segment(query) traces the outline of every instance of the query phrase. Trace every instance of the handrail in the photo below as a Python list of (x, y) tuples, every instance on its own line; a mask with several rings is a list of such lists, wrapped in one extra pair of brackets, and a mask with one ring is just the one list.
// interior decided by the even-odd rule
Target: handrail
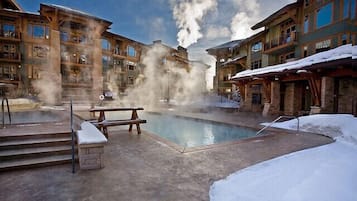
[(297, 127), (297, 132), (299, 132), (299, 117), (297, 116), (289, 116), (285, 115), (287, 116), (280, 116), (274, 120), (274, 121), (269, 124), (265, 126), (256, 133), (256, 135), (260, 135), (264, 130), (270, 127), (275, 123), (281, 119), (284, 118), (294, 118), (294, 119), (296, 118), (298, 122)]
[(73, 119), (73, 109), (72, 98), (70, 101), (70, 120), (71, 134), (72, 148), (71, 152), (72, 156), (72, 173), (75, 173), (75, 153), (74, 144), (75, 144), (74, 140), (74, 136)]
[(9, 123), (11, 126), (11, 115), (9, 105), (8, 100), (5, 96), (4, 98), (3, 96), (2, 101), (1, 107), (2, 111), (2, 128), (5, 128), (5, 112), (4, 105), (4, 101), (6, 102), (8, 113), (9, 119)]

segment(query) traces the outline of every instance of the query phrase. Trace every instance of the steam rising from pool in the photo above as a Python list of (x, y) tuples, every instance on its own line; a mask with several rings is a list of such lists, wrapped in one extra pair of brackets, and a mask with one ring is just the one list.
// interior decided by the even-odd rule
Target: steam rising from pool
[(201, 96), (206, 89), (205, 76), (205, 70), (200, 66), (191, 65), (188, 69), (178, 66), (173, 62), (165, 59), (165, 56), (169, 54), (168, 50), (161, 45), (155, 43), (142, 57), (142, 64), (144, 64), (143, 74), (136, 80), (134, 87), (129, 88), (126, 90), (127, 96), (120, 100), (119, 100), (122, 104), (132, 106), (132, 105), (141, 106), (150, 109), (160, 107), (160, 103), (164, 100), (170, 103), (181, 105), (186, 105), (191, 103), (196, 99)]

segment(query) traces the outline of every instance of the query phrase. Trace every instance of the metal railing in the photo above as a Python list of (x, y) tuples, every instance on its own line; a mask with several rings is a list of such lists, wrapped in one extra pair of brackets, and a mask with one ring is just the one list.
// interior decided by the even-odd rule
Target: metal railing
[(1, 107), (2, 111), (2, 128), (5, 128), (5, 102), (7, 106), (8, 115), (9, 119), (9, 123), (11, 126), (11, 115), (9, 105), (8, 100), (5, 96), (4, 98), (3, 96), (2, 101)]
[(282, 119), (283, 118), (297, 119), (297, 132), (299, 132), (299, 117), (297, 116), (279, 116), (279, 117), (274, 120), (274, 121), (269, 124), (265, 126), (256, 133), (256, 135), (261, 135), (262, 132), (266, 129), (270, 127), (278, 121)]

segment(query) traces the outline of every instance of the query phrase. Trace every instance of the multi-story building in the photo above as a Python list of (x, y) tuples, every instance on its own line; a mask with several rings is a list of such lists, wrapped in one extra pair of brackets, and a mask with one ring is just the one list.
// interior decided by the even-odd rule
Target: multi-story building
[(215, 56), (216, 60), (216, 69), (213, 85), (213, 90), (218, 94), (230, 98), (234, 90), (233, 82), (229, 79), (238, 72), (246, 69), (246, 59), (247, 55), (245, 47), (246, 46), (242, 46), (242, 40), (234, 40), (236, 41), (231, 41), (206, 50), (210, 55)]
[[(129, 87), (134, 85), (134, 81), (142, 72), (141, 56), (144, 50), (151, 46), (139, 42), (108, 31), (112, 22), (83, 12), (59, 5), (47, 4), (40, 4), (39, 13), (25, 12), (14, 0), (3, 0), (0, 4), (0, 83), (12, 86), (7, 95), (12, 97), (31, 96), (38, 96), (47, 102), (56, 104), (69, 101), (70, 99), (81, 102), (86, 101), (92, 102), (98, 100), (99, 95), (119, 95)], [(187, 50), (180, 47), (176, 49), (168, 47), (170, 54), (165, 58), (173, 61), (176, 65), (188, 69)], [(115, 92), (113, 94), (105, 92)]]
[[(258, 111), (267, 114), (282, 114), (299, 115), (312, 112), (343, 113), (356, 113), (357, 102), (356, 98), (356, 68), (353, 64), (352, 49), (355, 49), (357, 24), (356, 15), (356, 0), (339, 1), (335, 0), (326, 0), (306, 1), (299, 0), (282, 8), (252, 27), (254, 29), (265, 27), (263, 31), (241, 42), (247, 44), (247, 67), (250, 71), (243, 71), (232, 78), (235, 83), (244, 94), (242, 108), (249, 111)], [(322, 58), (316, 62), (316, 57), (309, 57), (320, 52), (332, 50), (321, 56), (332, 54), (338, 54), (337, 50), (332, 49), (347, 44), (353, 44), (348, 47), (350, 56), (333, 59), (327, 61)], [(314, 60), (314, 64), (305, 63), (304, 57)], [(292, 64), (299, 67), (292, 70), (288, 70)]]

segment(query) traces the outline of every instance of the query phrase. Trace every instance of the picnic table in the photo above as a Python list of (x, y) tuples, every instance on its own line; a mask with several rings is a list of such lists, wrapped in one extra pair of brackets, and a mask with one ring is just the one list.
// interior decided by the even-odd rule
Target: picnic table
[[(118, 107), (120, 108), (94, 108), (90, 109), (90, 114), (91, 112), (92, 117), (95, 117), (95, 113), (99, 111), (99, 115), (98, 119), (90, 121), (93, 124), (99, 129), (103, 132), (103, 133), (108, 139), (108, 127), (115, 126), (125, 125), (129, 125), (129, 132), (133, 131), (132, 130), (133, 124), (135, 124), (137, 129), (137, 134), (141, 134), (140, 124), (142, 123), (146, 123), (148, 121), (139, 118), (137, 112), (139, 110), (143, 110), (145, 109), (141, 107), (127, 108)], [(131, 118), (129, 119), (113, 119), (107, 120), (105, 114), (109, 112), (122, 112), (125, 111), (132, 111)]]

